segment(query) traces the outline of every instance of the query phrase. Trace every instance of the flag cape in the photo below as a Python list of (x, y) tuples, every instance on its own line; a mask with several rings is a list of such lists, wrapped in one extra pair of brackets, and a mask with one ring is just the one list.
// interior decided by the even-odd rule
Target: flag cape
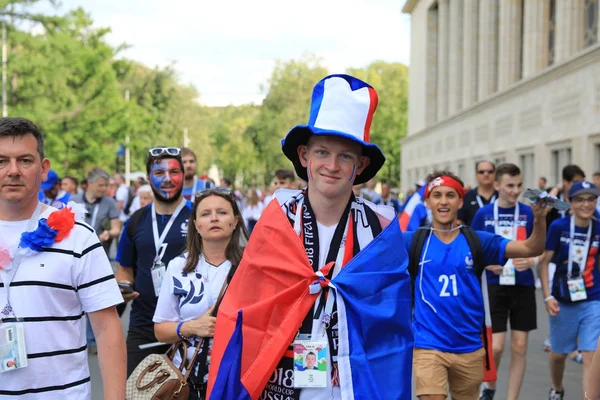
[(425, 186), (423, 186), (415, 193), (411, 197), (407, 203), (400, 217), (400, 227), (403, 232), (409, 231), (413, 231), (420, 227), (422, 221), (427, 215), (427, 210), (423, 203), (424, 197)]
[[(265, 210), (254, 230), (241, 262), (219, 309), (212, 352), (207, 398), (213, 400), (258, 399), (278, 363), (295, 337), (307, 313), (311, 310), (318, 295), (309, 293), (309, 286), (319, 280), (309, 263), (303, 246), (277, 201), (272, 201)], [(407, 269), (407, 256), (398, 222), (395, 218), (382, 232), (353, 258), (328, 285), (337, 297), (339, 338), (338, 359), (342, 397), (346, 399), (411, 399), (413, 335), (410, 279)]]

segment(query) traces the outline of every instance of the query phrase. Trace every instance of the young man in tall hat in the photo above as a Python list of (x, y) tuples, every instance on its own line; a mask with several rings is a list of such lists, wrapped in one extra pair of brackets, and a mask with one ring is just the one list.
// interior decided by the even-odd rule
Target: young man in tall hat
[[(293, 128), (282, 143), (283, 152), (292, 162), (298, 176), (308, 182), (307, 187), (299, 191), (281, 189), (275, 192), (275, 198), (263, 212), (218, 313), (209, 384), (209, 398), (355, 399), (402, 399), (411, 397), (411, 377), (412, 343), (410, 281), (407, 269), (407, 256), (395, 211), (390, 206), (377, 206), (352, 194), (352, 187), (373, 178), (386, 160), (378, 146), (369, 142), (369, 131), (378, 98), (374, 88), (349, 75), (330, 75), (314, 87), (309, 123)], [(306, 371), (303, 367), (305, 355), (311, 352), (317, 356), (316, 370)]]

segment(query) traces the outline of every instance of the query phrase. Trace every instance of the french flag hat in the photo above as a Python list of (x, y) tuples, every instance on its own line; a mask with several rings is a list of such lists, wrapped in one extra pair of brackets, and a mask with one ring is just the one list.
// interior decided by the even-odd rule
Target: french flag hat
[(307, 125), (299, 125), (293, 128), (282, 142), (282, 149), (284, 153), (293, 163), (297, 176), (308, 182), (307, 171), (302, 165), (297, 154), (298, 146), (307, 144), (310, 135), (321, 135), (336, 136), (349, 139), (363, 146), (363, 155), (370, 158), (370, 163), (364, 171), (355, 179), (354, 184), (361, 184), (374, 177), (385, 162), (385, 157), (379, 147), (370, 142), (370, 129), (373, 117), (378, 101), (378, 96), (374, 88), (359, 79), (348, 75), (339, 74), (325, 77), (314, 87), (312, 96), (309, 121)]

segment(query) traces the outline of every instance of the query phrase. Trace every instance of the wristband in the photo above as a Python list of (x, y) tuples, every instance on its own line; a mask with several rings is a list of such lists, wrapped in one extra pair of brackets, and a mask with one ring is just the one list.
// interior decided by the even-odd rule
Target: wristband
[(176, 331), (178, 337), (182, 340), (187, 340), (188, 338), (183, 336), (181, 333), (181, 328), (184, 322), (185, 321), (181, 321), (177, 326)]
[(545, 303), (549, 301), (550, 300), (555, 299), (555, 297), (551, 295), (547, 297), (544, 299), (544, 301)]

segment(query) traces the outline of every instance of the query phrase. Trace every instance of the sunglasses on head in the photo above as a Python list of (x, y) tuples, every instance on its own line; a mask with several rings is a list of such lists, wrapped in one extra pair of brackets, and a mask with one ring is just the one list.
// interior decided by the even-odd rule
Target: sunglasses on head
[(206, 196), (210, 194), (220, 194), (231, 195), (231, 189), (227, 188), (223, 188), (219, 187), (220, 188), (208, 188), (197, 191), (195, 195), (197, 199), (198, 198)]
[(181, 150), (179, 148), (173, 147), (156, 147), (158, 148), (153, 148), (149, 150), (149, 154), (154, 157), (157, 157), (162, 155), (165, 154), (173, 156), (178, 156), (181, 154)]
[(477, 173), (480, 174), (492, 174), (496, 171), (492, 169), (488, 169), (486, 170), (478, 170)]

